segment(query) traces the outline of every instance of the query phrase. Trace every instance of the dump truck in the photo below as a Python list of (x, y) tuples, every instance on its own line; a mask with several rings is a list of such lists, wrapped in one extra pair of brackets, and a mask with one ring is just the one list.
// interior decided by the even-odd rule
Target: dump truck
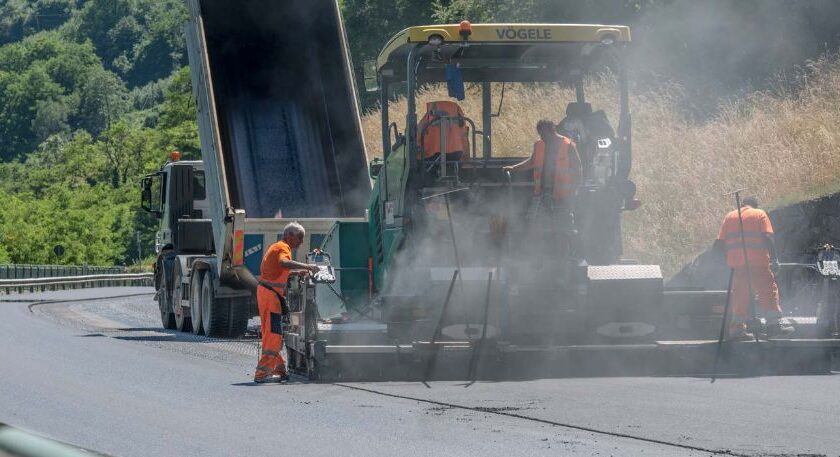
[[(623, 258), (621, 215), (640, 206), (632, 179), (632, 134), (626, 56), (632, 38), (627, 26), (587, 24), (477, 24), (463, 23), (409, 27), (389, 40), (364, 79), (379, 93), (383, 158), (371, 164), (374, 183), (365, 221), (337, 221), (308, 260), (330, 271), (329, 279), (293, 274), (287, 287), (289, 313), (284, 331), (290, 369), (316, 379), (410, 378), (415, 379), (538, 376), (557, 374), (645, 374), (710, 373), (718, 347), (717, 334), (727, 297), (726, 291), (665, 288), (661, 268)], [(521, 149), (513, 151), (497, 147), (492, 132), (504, 105), (505, 86), (524, 83), (543, 91), (563, 91), (571, 98), (551, 116), (577, 144), (583, 172), (571, 213), (575, 223), (561, 226), (534, 213), (532, 173), (505, 173), (505, 168), (529, 156), (535, 130), (521, 131)], [(716, 369), (730, 373), (766, 366), (759, 362), (773, 360), (772, 372), (827, 372), (839, 341), (829, 338), (791, 338), (727, 344)], [(613, 83), (612, 106), (594, 107), (587, 97), (587, 83), (593, 78)], [(480, 110), (472, 119), (456, 105), (465, 96), (479, 99)], [(407, 108), (399, 117), (389, 113), (395, 94), (404, 95)], [(419, 102), (435, 85), (447, 87), (450, 96)]]
[(163, 327), (221, 337), (242, 335), (249, 319), (257, 314), (254, 291), (263, 251), (282, 236), (283, 226), (294, 219), (308, 228), (303, 249), (316, 248), (336, 220), (364, 220), (366, 204), (371, 188), (353, 73), (339, 7), (335, 0), (250, 0), (234, 2), (219, 0), (189, 0), (189, 20), (185, 28), (201, 146), (201, 160), (181, 160), (177, 153), (157, 172), (144, 177), (142, 184), (142, 207), (161, 218), (156, 237), (155, 287)]

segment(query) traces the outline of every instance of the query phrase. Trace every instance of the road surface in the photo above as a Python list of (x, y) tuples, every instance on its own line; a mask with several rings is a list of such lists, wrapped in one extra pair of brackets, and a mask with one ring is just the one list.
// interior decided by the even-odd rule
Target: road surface
[(251, 384), (258, 348), (256, 339), (220, 340), (161, 330), (150, 288), (110, 288), (0, 297), (0, 422), (113, 456), (196, 456), (311, 455), (315, 456), (470, 455), (528, 456), (543, 455), (623, 455), (668, 456), (695, 455), (840, 455), (840, 375), (722, 379), (713, 385), (700, 378), (601, 378), (551, 379), (515, 382), (479, 382), (466, 389), (462, 382), (398, 383), (311, 384), (300, 380), (284, 385)]

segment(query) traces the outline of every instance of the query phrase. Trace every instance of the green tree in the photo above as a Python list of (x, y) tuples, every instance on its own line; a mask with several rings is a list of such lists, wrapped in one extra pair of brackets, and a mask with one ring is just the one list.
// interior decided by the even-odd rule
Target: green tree
[(134, 44), (133, 42), (128, 43), (119, 40), (113, 41), (112, 31), (126, 18), (135, 16), (138, 12), (136, 0), (90, 0), (85, 2), (83, 6), (74, 19), (78, 22), (75, 39), (79, 41), (90, 40), (96, 48), (97, 53), (103, 61), (109, 64), (120, 55), (129, 51)]
[(150, 1), (141, 2), (140, 9), (145, 19), (145, 30), (143, 40), (134, 48), (132, 69), (126, 76), (128, 84), (134, 86), (167, 77), (175, 70), (186, 64), (186, 44), (183, 32), (183, 26), (187, 19), (186, 1), (178, 0), (160, 0)]
[(41, 67), (33, 67), (22, 73), (15, 73), (0, 71), (0, 138), (3, 138), (3, 149), (0, 153), (0, 159), (7, 159), (14, 158), (25, 152), (33, 150), (36, 145), (36, 139), (32, 129), (32, 123), (38, 113), (38, 101), (58, 100), (64, 92), (60, 86), (51, 80), (45, 70)]
[(33, 120), (31, 129), (34, 136), (35, 143), (40, 144), (48, 138), (54, 135), (66, 135), (70, 133), (70, 128), (68, 121), (72, 109), (64, 100), (49, 99), (36, 101), (36, 112)]
[(58, 32), (43, 32), (15, 43), (0, 47), (0, 134), (4, 139), (0, 159), (7, 160), (20, 157), (25, 153), (35, 150), (39, 143), (54, 134), (66, 134), (71, 131), (81, 129), (97, 134), (115, 120), (121, 118), (129, 108), (128, 93), (122, 81), (113, 73), (104, 69), (90, 42), (74, 43), (63, 40)]
[(187, 18), (185, 1), (179, 0), (90, 0), (75, 14), (73, 27), (68, 27), (68, 33), (77, 41), (91, 40), (107, 69), (117, 72), (124, 77), (129, 86), (133, 87), (166, 77), (173, 71), (185, 63), (185, 45), (182, 27)]
[[(358, 87), (364, 88), (364, 77), (363, 65), (365, 61), (375, 59), (389, 38), (406, 27), (432, 22), (432, 4), (424, 1), (398, 0), (340, 0), (340, 5), (346, 29)], [(369, 94), (362, 92), (360, 96), (364, 108), (375, 105), (377, 98), (375, 94)]]
[(129, 105), (128, 93), (122, 81), (112, 72), (100, 68), (96, 68), (91, 70), (85, 83), (80, 89), (78, 93), (80, 100), (78, 110), (74, 119), (74, 126), (85, 130), (96, 136), (108, 127), (113, 122), (117, 121), (127, 112)]
[(25, 0), (10, 0), (0, 6), (0, 44), (4, 44), (22, 39), (24, 35), (25, 24), (29, 15), (31, 14), (31, 8)]
[(22, 191), (31, 193), (39, 198), (48, 196), (51, 188), (56, 187), (74, 190), (87, 188), (103, 183), (108, 183), (111, 175), (106, 156), (101, 150), (101, 144), (94, 141), (90, 135), (81, 131), (68, 140), (57, 137), (51, 137), (40, 145), (38, 150), (28, 155), (25, 163), (11, 169), (7, 168), (7, 173), (26, 177), (18, 181)]
[[(128, 245), (126, 241), (133, 232), (134, 209), (127, 193), (116, 193), (107, 185), (100, 185), (73, 190), (55, 186), (39, 199), (28, 193), (12, 195), (0, 200), (0, 244), (3, 248), (3, 256), (13, 263), (53, 263), (106, 265), (125, 261)], [(67, 249), (63, 258), (56, 258), (51, 248), (56, 244), (61, 244)]]
[(0, 4), (0, 44), (17, 41), (29, 35), (42, 31), (55, 29), (62, 25), (71, 17), (75, 4), (75, 0), (8, 0)]
[(185, 159), (200, 159), (200, 145), (197, 128), (195, 99), (192, 95), (191, 80), (189, 68), (185, 67), (175, 73), (171, 83), (166, 92), (166, 97), (161, 109), (161, 116), (156, 127), (161, 135), (161, 148), (167, 150), (178, 150), (182, 152)]
[(120, 120), (103, 133), (101, 140), (96, 145), (96, 149), (105, 157), (108, 168), (107, 172), (112, 178), (111, 187), (118, 188), (130, 183), (133, 178), (137, 178), (143, 172), (145, 160), (153, 151), (154, 144), (148, 140), (154, 136), (153, 132), (129, 126), (125, 121)]

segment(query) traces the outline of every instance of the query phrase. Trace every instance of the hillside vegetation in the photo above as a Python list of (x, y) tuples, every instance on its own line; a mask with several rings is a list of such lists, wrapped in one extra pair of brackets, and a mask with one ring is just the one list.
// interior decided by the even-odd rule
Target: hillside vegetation
[[(139, 256), (138, 243), (146, 255), (152, 248), (154, 220), (138, 208), (140, 176), (159, 167), (169, 150), (180, 149), (189, 157), (199, 156), (195, 114), (185, 62), (181, 25), (186, 17), (186, 4), (181, 0), (94, 0), (83, 2), (72, 0), (11, 0), (0, 3), (0, 193), (0, 263), (51, 263), (104, 265), (130, 262)], [(55, 245), (63, 245), (66, 254), (59, 258), (52, 252)]]
[[(795, 198), (809, 198), (840, 188), (840, 59), (823, 59), (810, 63), (803, 73), (804, 83), (798, 92), (756, 92), (720, 106), (717, 114), (703, 122), (686, 119), (684, 107), (689, 102), (678, 86), (665, 86), (656, 91), (646, 91), (632, 95), (634, 161), (632, 175), (644, 206), (625, 215), (625, 257), (662, 264), (666, 273), (672, 273), (713, 241), (724, 214), (734, 208), (734, 201), (724, 193), (745, 187), (772, 206)], [(494, 149), (500, 155), (526, 156), (535, 137), (534, 126), (541, 117), (559, 120), (567, 103), (575, 99), (572, 91), (548, 85), (536, 86), (508, 85), (502, 115), (494, 121)], [(614, 84), (606, 78), (589, 84), (587, 97), (595, 108), (616, 107)], [(373, 110), (363, 118), (363, 128), (369, 150), (381, 157), (378, 111)], [(480, 120), (480, 96), (469, 97), (462, 104), (468, 117)], [(423, 102), (447, 97), (442, 89), (429, 88), (420, 96), (418, 119), (422, 114)], [(391, 120), (404, 124), (405, 100), (399, 100), (390, 107)], [(500, 87), (496, 84), (493, 95), (497, 101)], [(607, 112), (614, 123), (617, 115)]]

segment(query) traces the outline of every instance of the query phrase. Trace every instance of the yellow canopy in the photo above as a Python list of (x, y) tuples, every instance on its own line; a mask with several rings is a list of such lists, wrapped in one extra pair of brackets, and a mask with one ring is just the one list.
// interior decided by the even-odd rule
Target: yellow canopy
[[(467, 41), (472, 44), (502, 44), (517, 45), (563, 43), (598, 43), (608, 40), (618, 43), (631, 41), (629, 26), (588, 24), (472, 24)], [(459, 33), (459, 24), (450, 24), (446, 25), (431, 25), (410, 27), (396, 34), (386, 45), (379, 55), (377, 61), (377, 71), (385, 66), (391, 58), (405, 55), (414, 44), (428, 42), (431, 36), (439, 35), (445, 43), (455, 43), (463, 40)]]

